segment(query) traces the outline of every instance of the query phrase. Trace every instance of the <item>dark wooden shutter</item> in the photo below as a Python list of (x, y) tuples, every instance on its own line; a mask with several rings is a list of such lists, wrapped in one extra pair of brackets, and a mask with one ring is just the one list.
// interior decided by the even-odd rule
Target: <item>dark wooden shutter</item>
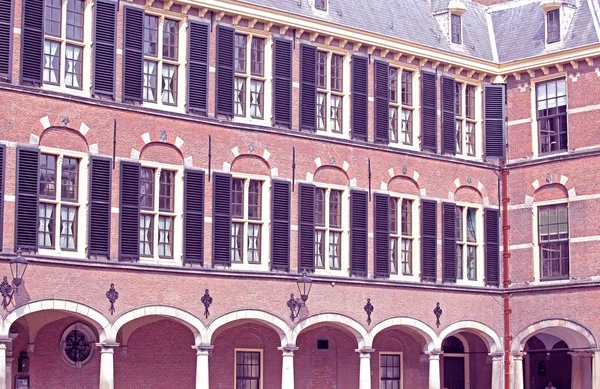
[(437, 260), (437, 203), (432, 200), (422, 200), (421, 207), (421, 277), (423, 281), (431, 281), (435, 282), (437, 277), (437, 270), (436, 266)]
[(375, 82), (375, 142), (387, 144), (389, 143), (389, 101), (390, 97), (389, 88), (389, 66), (388, 62), (376, 60), (374, 64)]
[(23, 0), (22, 44), (21, 53), (21, 82), (40, 84), (42, 83), (42, 72), (44, 37), (44, 0)]
[(504, 85), (485, 85), (484, 90), (484, 121), (485, 153), (485, 158), (505, 158), (505, 89)]
[(317, 61), (317, 49), (313, 46), (305, 44), (301, 44), (300, 49), (300, 129), (305, 130), (316, 131), (316, 105)]
[(119, 261), (135, 261), (139, 259), (139, 229), (140, 207), (140, 177), (141, 167), (139, 163), (122, 161), (120, 164), (120, 203), (119, 218), (120, 222), (119, 245)]
[(206, 23), (195, 21), (189, 21), (188, 68), (188, 101), (187, 108), (188, 112), (201, 114), (205, 116), (208, 114), (209, 62), (209, 52), (210, 26)]
[(235, 32), (233, 28), (227, 27), (219, 24), (216, 29), (216, 113), (220, 115), (234, 116), (233, 92), (234, 88), (234, 38)]
[(186, 169), (184, 173), (184, 220), (183, 243), (183, 263), (196, 263), (202, 265), (204, 264), (204, 210), (205, 176), (204, 172), (200, 170)]
[(117, 2), (109, 0), (97, 0), (94, 5), (94, 21), (93, 56), (93, 94), (104, 94), (115, 98), (116, 66), (117, 13)]
[(353, 274), (367, 277), (368, 269), (368, 191), (362, 191), (352, 190), (350, 193), (350, 274)]
[(499, 286), (500, 282), (499, 255), (500, 232), (499, 225), (499, 210), (490, 208), (484, 210), (485, 259), (485, 277), (486, 285)]
[(222, 173), (213, 173), (213, 265), (220, 265), (231, 266), (231, 242), (230, 242), (232, 218), (231, 207), (231, 199), (232, 177), (230, 174)]
[(0, 77), (6, 77), (9, 81), (11, 77), (11, 65), (13, 18), (13, 0), (0, 0)]
[(89, 188), (89, 209), (88, 232), (88, 256), (91, 257), (102, 255), (108, 258), (110, 254), (111, 214), (112, 178), (112, 159), (96, 156), (91, 156), (90, 161)]
[(6, 146), (2, 144), (0, 146), (0, 247), (3, 237), (3, 219), (4, 211), (5, 177), (6, 153)]
[(368, 125), (368, 60), (366, 57), (354, 55), (351, 60), (352, 64), (352, 74), (351, 97), (352, 101), (351, 120), (351, 135), (353, 139), (367, 141)]
[(39, 164), (40, 154), (39, 149), (18, 147), (17, 154), (16, 195), (15, 232), (15, 250), (20, 249), (27, 251), (37, 251), (38, 247), (37, 232), (38, 228), (39, 174)]
[(279, 38), (274, 38), (273, 66), (274, 72), (273, 78), (274, 82), (273, 89), (273, 110), (274, 124), (282, 126), (291, 127), (292, 117), (292, 68), (293, 58), (292, 43), (290, 40)]
[(442, 88), (441, 95), (442, 117), (442, 152), (447, 153), (456, 154), (456, 138), (455, 115), (456, 110), (455, 101), (456, 88), (454, 79), (449, 77), (441, 77)]
[(299, 204), (298, 208), (299, 214), (299, 233), (298, 244), (299, 252), (298, 257), (299, 271), (314, 271), (315, 265), (315, 204), (315, 185), (301, 183), (298, 187), (299, 193)]
[(423, 71), (421, 77), (422, 84), (421, 97), (422, 112), (421, 131), (421, 146), (423, 150), (437, 151), (437, 88), (436, 73)]
[(456, 282), (456, 271), (457, 273), (456, 264), (457, 260), (456, 255), (456, 232), (455, 228), (456, 216), (456, 207), (454, 203), (442, 203), (442, 233), (443, 237), (442, 246), (442, 266), (443, 282)]
[(376, 193), (374, 195), (374, 242), (375, 268), (374, 272), (376, 277), (389, 277), (390, 273), (390, 199), (389, 195)]
[(277, 269), (286, 271), (290, 271), (290, 240), (291, 206), (291, 183), (286, 181), (276, 180), (272, 180), (272, 200), (271, 209), (272, 213), (271, 236), (271, 269)]
[(123, 99), (131, 101), (142, 101), (143, 93), (143, 64), (144, 60), (143, 51), (144, 11), (136, 7), (124, 6), (124, 39), (123, 62)]

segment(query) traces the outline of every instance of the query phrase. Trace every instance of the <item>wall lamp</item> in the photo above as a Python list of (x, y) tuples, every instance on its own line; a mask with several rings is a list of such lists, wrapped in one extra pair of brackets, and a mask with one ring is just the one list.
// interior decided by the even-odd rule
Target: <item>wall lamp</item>
[(308, 299), (309, 295), (312, 285), (312, 279), (308, 276), (305, 270), (302, 275), (297, 281), (297, 285), (300, 296), (300, 299), (295, 299), (293, 292), (290, 296), (290, 299), (288, 300), (287, 305), (291, 312), (290, 318), (293, 322), (299, 315), (302, 307), (306, 306), (306, 302)]
[(13, 287), (8, 281), (6, 276), (3, 277), (3, 280), (0, 284), (0, 294), (2, 297), (2, 305), (5, 311), (9, 305), (10, 305), (14, 296), (23, 280), (28, 263), (27, 259), (23, 257), (21, 249), (18, 249), (17, 256), (12, 258), (9, 262), (13, 279), (12, 280)]

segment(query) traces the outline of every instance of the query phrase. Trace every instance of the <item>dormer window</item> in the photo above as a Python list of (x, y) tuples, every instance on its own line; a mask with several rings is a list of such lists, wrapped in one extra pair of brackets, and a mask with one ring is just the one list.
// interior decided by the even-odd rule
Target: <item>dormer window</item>
[(548, 44), (558, 42), (560, 41), (560, 9), (556, 9), (547, 12), (547, 40)]
[(461, 16), (457, 14), (451, 14), (451, 39), (452, 43), (459, 44), (463, 43), (462, 42), (461, 31)]
[(326, 11), (327, 9), (327, 0), (315, 0), (315, 8), (318, 10)]

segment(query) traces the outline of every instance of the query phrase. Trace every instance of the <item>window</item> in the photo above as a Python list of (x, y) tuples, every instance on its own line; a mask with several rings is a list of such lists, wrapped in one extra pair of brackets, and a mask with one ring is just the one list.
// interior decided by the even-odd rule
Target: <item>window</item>
[(232, 219), (231, 242), (231, 254), (232, 262), (237, 263), (243, 263), (245, 258), (247, 263), (252, 264), (261, 264), (261, 258), (263, 215), (263, 182), (258, 180), (238, 178), (232, 179)]
[(84, 18), (86, 3), (82, 0), (68, 0), (64, 2), (60, 0), (46, 0), (45, 4), (44, 47), (43, 84), (62, 86), (75, 89), (83, 90), (83, 74), (84, 50), (86, 46), (84, 42)]
[(459, 156), (463, 154), (468, 156), (475, 157), (477, 152), (476, 147), (476, 128), (477, 124), (476, 117), (476, 86), (462, 83), (456, 81), (455, 106), (456, 152)]
[(343, 74), (344, 60), (344, 56), (323, 51), (317, 51), (317, 129), (337, 133), (343, 133), (343, 123), (344, 79)]
[(401, 365), (402, 359), (400, 354), (388, 354), (380, 353), (380, 389), (402, 389), (402, 376), (401, 378), (402, 370)]
[(179, 56), (178, 46), (179, 22), (159, 16), (145, 14), (144, 27), (144, 56), (143, 79), (143, 97), (144, 101), (163, 105), (178, 106), (178, 88)]
[(254, 118), (255, 119), (264, 119), (265, 75), (265, 68), (264, 64), (265, 52), (265, 38), (258, 37), (250, 35), (236, 34), (234, 40), (234, 62), (235, 66), (234, 99), (234, 114), (237, 116)]
[(140, 257), (155, 257), (167, 259), (174, 258), (174, 225), (176, 217), (175, 210), (175, 182), (176, 172), (170, 170), (142, 167), (140, 177)]
[(451, 39), (452, 43), (459, 44), (463, 43), (462, 42), (461, 37), (461, 16), (456, 14), (451, 14)]
[(45, 249), (71, 251), (78, 251), (78, 216), (79, 206), (79, 175), (80, 160), (72, 157), (52, 154), (40, 154), (40, 163), (39, 193), (40, 195), (38, 229), (38, 239), (39, 247)]
[[(390, 103), (389, 112), (389, 138), (391, 143), (397, 143), (401, 141), (404, 145), (413, 145), (412, 116), (413, 116), (412, 89), (412, 84), (413, 72), (390, 67), (389, 74)], [(399, 83), (401, 87), (400, 94), (398, 88)], [(400, 134), (397, 132), (400, 128)]]
[(477, 255), (478, 245), (477, 222), (477, 209), (457, 206), (456, 209), (455, 234), (457, 243), (456, 247), (457, 263), (456, 261), (457, 275), (457, 279), (465, 279), (473, 281), (477, 279)]
[(315, 8), (319, 10), (326, 11), (327, 9), (327, 0), (315, 0)]
[(66, 328), (61, 337), (60, 345), (62, 357), (69, 366), (76, 367), (80, 367), (92, 360), (94, 353), (96, 338), (92, 330), (87, 326), (81, 323), (76, 323)]
[(560, 10), (558, 9), (547, 12), (547, 42), (551, 43), (560, 42)]
[(413, 200), (395, 198), (391, 197), (390, 201), (390, 272), (393, 274), (399, 274), (398, 265), (400, 261), (401, 271), (401, 275), (412, 275), (413, 263), (413, 226), (412, 213)]
[(559, 79), (536, 84), (537, 112), (537, 118), (539, 142), (539, 149), (540, 153), (547, 153), (561, 151), (566, 151), (568, 147), (567, 130), (567, 108), (566, 85), (565, 79)]
[(569, 243), (568, 220), (568, 208), (566, 204), (558, 204), (560, 205), (547, 206), (538, 208), (538, 219), (540, 258), (541, 280), (567, 278), (569, 275)]
[(260, 351), (236, 351), (235, 359), (236, 369), (236, 389), (261, 389), (261, 374), (262, 370), (261, 363), (262, 356)]
[(316, 227), (315, 236), (315, 267), (322, 269), (328, 268), (332, 270), (341, 270), (343, 225), (342, 214), (342, 198), (343, 192), (339, 190), (320, 188), (316, 188), (315, 197), (315, 223)]

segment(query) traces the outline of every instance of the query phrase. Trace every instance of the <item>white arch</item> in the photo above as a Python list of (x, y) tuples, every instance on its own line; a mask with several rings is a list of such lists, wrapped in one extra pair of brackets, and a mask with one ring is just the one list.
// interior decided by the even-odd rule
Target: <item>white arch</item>
[(511, 346), (511, 352), (516, 353), (521, 352), (524, 348), (527, 341), (536, 334), (542, 332), (547, 332), (560, 338), (566, 342), (569, 347), (576, 348), (598, 348), (597, 343), (592, 333), (585, 327), (572, 321), (564, 319), (550, 319), (538, 322), (529, 326), (520, 332), (513, 340)]
[(287, 323), (278, 317), (263, 311), (255, 310), (239, 310), (222, 315), (213, 321), (202, 333), (203, 342), (208, 345), (213, 341), (213, 336), (217, 329), (229, 323), (240, 320), (250, 320), (259, 321), (274, 329), (279, 335), (281, 342), (281, 348), (291, 344), (289, 335), (291, 330)]
[(124, 313), (118, 317), (111, 327), (108, 340), (116, 343), (116, 338), (119, 331), (124, 325), (136, 319), (147, 316), (161, 316), (173, 319), (188, 327), (192, 332), (195, 339), (196, 345), (202, 344), (202, 339), (201, 335), (205, 327), (204, 323), (197, 317), (187, 312), (177, 308), (169, 306), (156, 305), (137, 308)]
[(56, 310), (70, 313), (74, 315), (88, 320), (96, 329), (99, 335), (99, 340), (101, 343), (107, 340), (111, 325), (110, 322), (105, 315), (91, 307), (84, 304), (66, 300), (50, 299), (29, 302), (16, 308), (2, 321), (2, 325), (0, 329), (0, 336), (7, 339), (12, 324), (20, 318), (31, 313), (48, 310)]
[(499, 353), (503, 351), (502, 341), (496, 332), (488, 326), (482, 323), (475, 321), (465, 320), (463, 321), (455, 322), (442, 330), (438, 337), (438, 344), (436, 344), (436, 348), (441, 349), (442, 343), (444, 339), (457, 333), (463, 331), (472, 333), (482, 338), (488, 345), (488, 349), (490, 353)]
[(427, 324), (419, 320), (407, 317), (397, 317), (393, 318), (387, 319), (373, 327), (369, 334), (369, 341), (371, 346), (376, 336), (376, 335), (382, 331), (392, 327), (407, 327), (414, 330), (422, 336), (425, 341), (424, 352), (428, 352), (433, 351), (436, 345), (437, 336), (434, 330)]
[(320, 323), (336, 323), (341, 325), (351, 331), (356, 338), (359, 349), (366, 348), (371, 348), (372, 344), (371, 340), (365, 328), (360, 324), (354, 320), (346, 316), (337, 314), (321, 314), (309, 317), (299, 322), (292, 331), (291, 338), (291, 344), (295, 345), (298, 335), (305, 329)]

